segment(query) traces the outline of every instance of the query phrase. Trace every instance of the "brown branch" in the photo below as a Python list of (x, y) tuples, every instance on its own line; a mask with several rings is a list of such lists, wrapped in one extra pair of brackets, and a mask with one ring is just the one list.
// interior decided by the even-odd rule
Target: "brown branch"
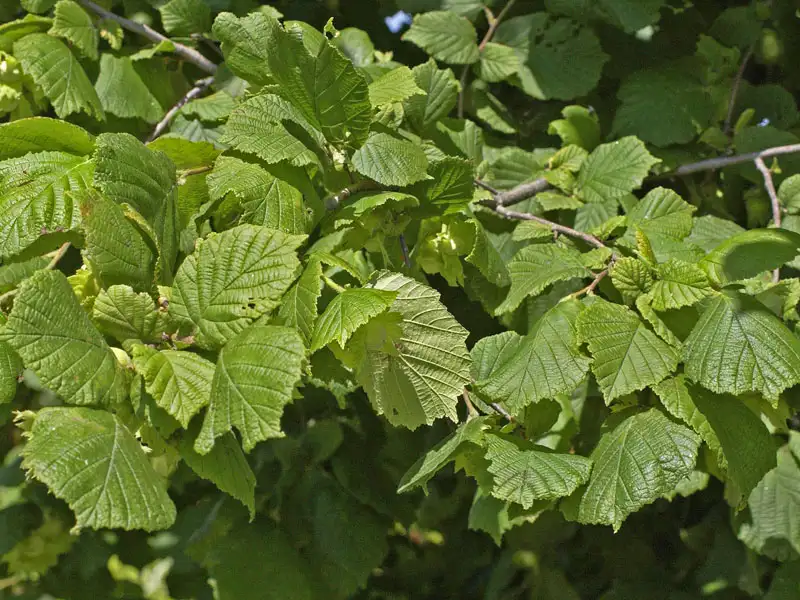
[(467, 408), (468, 414), (468, 420), (479, 415), (478, 411), (476, 410), (469, 397), (469, 394), (466, 388), (463, 388), (462, 397), (464, 401)]
[(353, 184), (353, 185), (346, 187), (334, 195), (326, 198), (324, 202), (326, 209), (330, 211), (334, 210), (344, 201), (348, 199), (351, 195), (362, 191), (374, 189), (379, 189), (380, 187), (376, 182), (369, 180), (363, 180)]
[(511, 210), (502, 205), (498, 205), (492, 208), (498, 214), (508, 219), (525, 220), (533, 221), (549, 227), (553, 231), (575, 238), (580, 239), (592, 246), (598, 248), (608, 248), (601, 240), (594, 236), (557, 223), (529, 213), (524, 213)]
[(593, 293), (596, 288), (602, 280), (604, 278), (608, 275), (609, 269), (607, 268), (602, 271), (596, 274), (596, 275), (591, 283), (585, 287), (571, 294), (570, 293), (570, 297), (576, 298), (581, 296), (587, 294)]
[(147, 142), (152, 142), (163, 133), (177, 114), (180, 109), (190, 101), (198, 97), (207, 90), (214, 81), (214, 77), (210, 76), (196, 81), (194, 87), (187, 92), (164, 116), (158, 123), (150, 136), (148, 137)]
[[(782, 218), (780, 204), (770, 169), (766, 165), (762, 157), (759, 157), (754, 160), (755, 165), (762, 175), (764, 181), (764, 185), (770, 200), (773, 222), (776, 228), (780, 228), (782, 223)], [(780, 276), (780, 269), (776, 268), (773, 272), (773, 282), (778, 283)]]
[[(60, 261), (68, 251), (71, 245), (71, 242), (65, 242), (53, 253), (50, 262), (42, 269), (47, 270), (54, 270)], [(0, 296), (0, 307), (4, 306), (8, 301), (16, 295), (18, 288), (15, 288), (1, 295)]]
[(489, 20), (489, 28), (483, 38), (479, 45), (479, 50), (483, 51), (486, 45), (490, 42), (496, 31), (500, 23), (514, 5), (517, 0), (509, 0), (496, 18)]
[(177, 55), (186, 61), (196, 65), (201, 69), (211, 74), (216, 72), (217, 66), (196, 50), (187, 46), (171, 40), (165, 36), (146, 25), (127, 19), (105, 9), (90, 0), (79, 0), (79, 3), (101, 17), (115, 21), (125, 29), (143, 36), (156, 43), (167, 41), (171, 42), (174, 46), (176, 55)]
[[(800, 153), (800, 144), (793, 144), (784, 146), (771, 147), (763, 150), (739, 155), (717, 157), (683, 165), (670, 172), (649, 177), (647, 181), (653, 182), (705, 171), (715, 170), (730, 166), (752, 162), (759, 158), (765, 158), (796, 153)], [(502, 192), (496, 193), (493, 187), (480, 180), (476, 180), (474, 184), (495, 194), (494, 199), (481, 201), (482, 205), (492, 208), (499, 206), (510, 206), (532, 197), (552, 187), (546, 179), (540, 178), (530, 182), (524, 183)]]
[(718, 157), (684, 165), (670, 172), (650, 178), (653, 180), (658, 180), (682, 176), (704, 171), (713, 170), (744, 163), (753, 162), (759, 158), (767, 158), (781, 155), (797, 153), (800, 152), (800, 144), (793, 144), (791, 145), (772, 147), (759, 151), (738, 155)]
[(733, 82), (728, 104), (728, 109), (723, 128), (724, 133), (729, 135), (730, 134), (734, 111), (738, 93), (746, 67), (754, 51), (755, 45), (751, 45), (741, 62), (738, 70)]

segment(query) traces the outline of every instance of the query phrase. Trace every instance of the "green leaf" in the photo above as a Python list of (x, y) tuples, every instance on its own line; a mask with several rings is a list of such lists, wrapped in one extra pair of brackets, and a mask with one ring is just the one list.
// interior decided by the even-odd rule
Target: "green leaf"
[(412, 69), (417, 86), (425, 92), (425, 94), (412, 96), (403, 103), (404, 111), (410, 121), (418, 129), (424, 129), (446, 116), (456, 106), (460, 84), (450, 69), (439, 69), (435, 61), (432, 59)]
[(276, 324), (292, 327), (298, 330), (302, 336), (306, 347), (310, 346), (318, 315), (317, 303), (322, 292), (322, 265), (320, 260), (312, 257), (300, 276), (284, 296), (279, 307)]
[(49, 261), (48, 257), (36, 257), (26, 261), (12, 263), (0, 266), (0, 294), (5, 293), (17, 287), (23, 281), (29, 277), (38, 270), (43, 268), (48, 265)]
[(511, 287), (505, 300), (495, 311), (497, 315), (509, 312), (517, 308), (522, 301), (529, 296), (535, 296), (539, 294), (549, 285), (555, 282), (577, 278), (585, 278), (593, 276), (591, 271), (585, 267), (581, 259), (581, 254), (576, 250), (551, 244), (544, 245), (532, 245), (524, 248), (518, 252), (507, 265), (511, 281)]
[(94, 148), (94, 137), (83, 129), (66, 121), (42, 117), (25, 118), (0, 125), (0, 160), (21, 157), (29, 153), (47, 151), (61, 152), (78, 156), (83, 156), (91, 154)]
[(649, 410), (626, 418), (612, 430), (603, 435), (590, 457), (594, 464), (590, 481), (580, 499), (578, 518), (580, 523), (612, 525), (616, 532), (627, 516), (672, 491), (681, 480), (690, 475), (694, 467), (701, 439), (688, 428), (673, 422), (656, 409)]
[[(706, 417), (698, 408), (694, 399), (697, 392), (696, 387), (690, 395), (685, 376), (681, 374), (674, 377), (670, 377), (653, 386), (653, 390), (659, 398), (666, 409), (671, 415), (689, 425), (701, 438), (715, 455), (720, 468), (727, 469), (727, 462), (718, 436)], [(732, 402), (741, 405), (741, 401), (736, 399)], [(737, 448), (731, 448), (735, 452)]]
[[(475, 241), (472, 249), (465, 259), (468, 263), (473, 264), (487, 280), (498, 286), (504, 287), (510, 285), (510, 278), (505, 261), (494, 242), (496, 238), (484, 228), (478, 219), (472, 219), (468, 221), (473, 225), (475, 232)], [(548, 236), (553, 237), (548, 227)], [(520, 229), (516, 227), (515, 232)]]
[(175, 36), (186, 36), (196, 33), (200, 34), (211, 30), (211, 12), (208, 4), (200, 0), (171, 0), (158, 8), (164, 29), (168, 33)]
[(786, 559), (800, 553), (800, 522), (797, 517), (800, 504), (800, 440), (797, 433), (793, 431), (789, 433), (789, 442), (777, 452), (777, 466), (766, 475), (753, 490), (748, 499), (750, 518), (740, 526), (739, 538), (752, 549), (776, 558)]
[(278, 326), (251, 326), (243, 331), (221, 350), (212, 382), (211, 399), (201, 430), (194, 445), (194, 450), (203, 455), (210, 453), (217, 439), (236, 427), (240, 434), (245, 451), (250, 452), (258, 442), (271, 438), (283, 437), (280, 422), (284, 406), (291, 401), (294, 388), (300, 379), (305, 358), (305, 349), (300, 335), (295, 330)]
[(93, 166), (90, 159), (60, 152), (40, 152), (19, 157), (0, 162), (0, 229), (5, 233), (0, 239), (0, 257), (6, 258), (18, 254), (30, 246), (45, 233), (68, 232), (77, 228), (80, 222), (78, 208), (68, 193), (84, 189), (91, 185)]
[(136, 291), (149, 291), (154, 283), (154, 270), (158, 256), (136, 224), (128, 219), (120, 206), (93, 189), (88, 189), (73, 194), (74, 201), (80, 205), (86, 244), (83, 254), (84, 258), (103, 287), (121, 284), (128, 284)]
[(181, 457), (192, 470), (199, 476), (212, 482), (221, 490), (241, 502), (249, 510), (251, 521), (255, 516), (255, 492), (256, 478), (233, 432), (224, 435), (217, 439), (212, 450), (206, 455), (199, 454), (194, 450), (190, 436), (183, 437), (179, 443), (178, 447)]
[(269, 66), (269, 55), (275, 48), (270, 44), (274, 29), (274, 20), (260, 12), (253, 12), (240, 19), (231, 13), (223, 12), (218, 15), (214, 22), (212, 32), (214, 38), (220, 40), (226, 66), (235, 74), (257, 86), (272, 83), (271, 72)]
[(77, 48), (83, 55), (92, 60), (98, 60), (98, 33), (89, 14), (77, 3), (72, 0), (59, 0), (56, 4), (53, 25), (47, 33), (64, 38)]
[(368, 33), (360, 29), (352, 27), (348, 27), (339, 32), (339, 34), (331, 41), (347, 58), (351, 60), (356, 67), (363, 67), (373, 63), (374, 59), (375, 48), (370, 38)]
[(578, 455), (553, 453), (543, 447), (532, 444), (518, 444), (513, 441), (492, 434), (486, 436), (486, 458), (489, 462), (487, 469), (493, 476), (493, 485), (491, 493), (494, 497), (520, 504), (526, 509), (531, 507), (536, 500), (550, 500), (570, 495), (581, 485), (587, 483), (593, 463), (590, 459)]
[(498, 367), (503, 365), (516, 354), (524, 338), (513, 331), (506, 331), (498, 334), (481, 338), (473, 347), (470, 352), (472, 362), (471, 369), (472, 379), (477, 382), (487, 379)]
[(742, 227), (732, 221), (709, 215), (705, 215), (700, 217), (695, 217), (691, 234), (685, 241), (698, 246), (708, 253), (724, 241), (729, 238), (745, 231)]
[(26, 367), (32, 370), (45, 386), (63, 398), (65, 402), (73, 404), (114, 404), (125, 398), (123, 375), (114, 354), (86, 315), (65, 276), (58, 271), (40, 270), (21, 285), (14, 301), (14, 305), (1, 336), (21, 357)]
[(585, 95), (597, 85), (604, 65), (609, 57), (602, 49), (599, 40), (590, 28), (579, 26), (569, 19), (553, 18), (545, 12), (538, 12), (502, 21), (492, 41), (513, 47), (517, 52), (523, 65), (518, 74), (518, 85), (528, 94), (540, 100), (554, 99), (567, 100)]
[(705, 417), (719, 442), (718, 462), (727, 472), (728, 477), (735, 482), (741, 495), (746, 498), (768, 471), (776, 465), (775, 442), (759, 416), (754, 413), (738, 398), (728, 395), (716, 395), (696, 385), (689, 385), (688, 390), (697, 408)]
[(21, 2), (22, 8), (31, 13), (44, 13), (49, 11), (55, 3), (55, 0), (22, 0)]
[(13, 348), (5, 342), (0, 341), (0, 405), (9, 403), (13, 400), (16, 394), (18, 382), (18, 378), (21, 377), (23, 370), (23, 363), (19, 356)]
[[(576, 322), (581, 311), (581, 304), (576, 300), (562, 301), (544, 314), (536, 323), (529, 334), (516, 343), (502, 346), (495, 359), (491, 370), (484, 374), (486, 367), (481, 368), (478, 389), (494, 400), (504, 402), (513, 413), (517, 414), (526, 406), (564, 393), (569, 394), (583, 381), (588, 371), (590, 360), (579, 352), (576, 334)], [(482, 352), (481, 364), (487, 363), (487, 349)]]
[(676, 369), (679, 357), (675, 350), (660, 339), (645, 326), (634, 312), (624, 306), (616, 305), (598, 298), (579, 315), (577, 323), (579, 338), (587, 344), (593, 359), (592, 369), (607, 404), (619, 397), (658, 383)]
[(588, 202), (600, 202), (621, 198), (639, 187), (652, 166), (661, 161), (651, 155), (641, 141), (633, 137), (626, 137), (619, 140), (598, 146), (589, 156), (583, 164), (578, 176), (579, 193)]
[(351, 159), (356, 172), (384, 185), (397, 186), (406, 186), (429, 178), (426, 172), (428, 165), (428, 160), (421, 148), (417, 144), (407, 141), (398, 139), (384, 133), (378, 133), (369, 137), (362, 147), (357, 150)]
[(674, 191), (661, 187), (657, 187), (651, 191), (628, 211), (627, 218), (627, 225), (632, 229), (637, 227), (646, 233), (651, 238), (657, 234), (664, 235), (681, 240), (691, 233), (693, 222), (692, 216), (696, 208), (686, 202)]
[[(271, 94), (267, 94), (252, 98), (238, 106), (231, 114), (226, 125), (225, 132), (220, 141), (240, 151), (257, 156), (269, 164), (274, 164), (284, 160), (296, 166), (318, 163), (317, 148), (324, 145), (324, 138), (294, 106), (282, 98)], [(292, 131), (286, 126), (287, 122), (294, 125)]]
[(423, 49), (434, 58), (450, 64), (470, 64), (477, 61), (480, 55), (477, 43), (477, 35), (474, 27), (467, 19), (449, 11), (434, 11), (415, 16), (410, 29), (404, 34), (402, 39), (413, 43)]
[(561, 138), (564, 146), (576, 145), (588, 151), (592, 151), (600, 142), (601, 136), (598, 118), (594, 112), (582, 106), (571, 105), (564, 108), (561, 112), (563, 119), (552, 121), (548, 127), (548, 134), (557, 135)]
[(114, 415), (106, 411), (83, 408), (54, 407), (42, 409), (37, 413), (24, 450), (23, 466), (33, 477), (47, 485), (55, 496), (66, 501), (75, 514), (77, 528), (107, 529), (116, 528), (152, 531), (170, 527), (176, 519), (176, 508), (168, 496), (165, 482), (152, 468), (142, 447), (121, 421)]
[(469, 382), (470, 359), (465, 342), (468, 333), (450, 314), (439, 300), (439, 292), (401, 274), (380, 272), (371, 287), (398, 293), (386, 316), (397, 321), (375, 319), (352, 339), (348, 347), (357, 349), (357, 374), (377, 413), (385, 415), (390, 423), (414, 429), (420, 425), (432, 423), (436, 418), (443, 417), (456, 421), (456, 405), (465, 385)]
[(413, 72), (407, 66), (401, 66), (383, 75), (376, 80), (369, 84), (368, 88), (370, 101), (373, 107), (379, 107), (389, 105), (398, 102), (402, 102), (416, 95), (426, 95), (426, 92), (418, 86)]
[(650, 291), (653, 285), (654, 281), (650, 271), (650, 267), (642, 261), (631, 257), (622, 257), (615, 261), (609, 271), (611, 279), (615, 287), (620, 293), (623, 299), (626, 304), (632, 304), (640, 296)]
[(454, 157), (448, 157), (443, 160), (434, 162), (429, 165), (427, 172), (429, 178), (416, 186), (412, 192), (434, 205), (446, 207), (446, 212), (455, 212), (467, 206), (473, 200), (475, 175), (473, 166), (469, 161)]
[(728, 393), (736, 395), (749, 391), (760, 391), (767, 399), (775, 400), (783, 390), (800, 382), (800, 342), (775, 316), (756, 300), (742, 295), (720, 295), (709, 302), (685, 343), (683, 353), (686, 374), (693, 380), (716, 393)]
[(24, 72), (32, 77), (38, 87), (42, 89), (49, 100), (59, 118), (64, 118), (71, 114), (81, 111), (101, 121), (105, 118), (101, 103), (88, 77), (78, 61), (67, 46), (56, 38), (42, 33), (35, 33), (26, 36), (14, 43), (13, 53), (23, 66)]
[(100, 291), (92, 306), (91, 318), (101, 333), (112, 337), (121, 342), (128, 340), (138, 340), (145, 343), (151, 343), (160, 342), (165, 328), (164, 313), (157, 311), (153, 300), (147, 293), (143, 292), (137, 294), (131, 287), (123, 285), (116, 285)]
[(492, 42), (486, 44), (480, 55), (480, 61), (477, 67), (479, 77), (485, 81), (490, 82), (501, 82), (517, 72), (520, 67), (520, 59), (516, 51), (509, 46)]
[(164, 153), (147, 149), (142, 143), (129, 134), (103, 133), (96, 140), (94, 184), (104, 192), (107, 197), (119, 204), (126, 203), (132, 207), (152, 226), (158, 243), (160, 283), (167, 285), (171, 283), (178, 251), (177, 179), (175, 166)]
[(308, 218), (302, 192), (290, 182), (294, 179), (294, 173), (287, 165), (277, 165), (266, 167), (231, 156), (222, 155), (215, 162), (213, 171), (207, 177), (209, 196), (214, 201), (221, 200), (228, 193), (233, 194), (241, 201), (243, 208), (242, 222), (269, 227), (289, 233), (301, 234), (306, 232), (308, 227)]
[(794, 259), (800, 252), (800, 234), (783, 229), (752, 229), (728, 238), (709, 253), (700, 263), (712, 282), (720, 286), (733, 282), (753, 277), (763, 272), (777, 268)]
[(438, 443), (415, 462), (403, 476), (398, 486), (398, 493), (404, 493), (419, 487), (425, 488), (427, 483), (433, 476), (450, 462), (454, 460), (461, 450), (463, 445), (468, 443), (481, 444), (484, 430), (488, 429), (488, 417), (476, 417), (459, 426), (456, 430)]
[(232, 111), (236, 108), (237, 104), (233, 97), (227, 92), (223, 90), (190, 101), (181, 108), (181, 114), (191, 117), (196, 117), (203, 121), (208, 122), (223, 121), (227, 119)]
[(52, 25), (52, 19), (46, 17), (42, 17), (32, 14), (28, 14), (21, 19), (13, 20), (0, 24), (0, 51), (12, 53), (13, 42), (33, 33), (46, 32)]
[(692, 427), (715, 454), (719, 466), (737, 486), (740, 494), (746, 498), (768, 470), (775, 466), (775, 447), (771, 436), (757, 415), (750, 410), (740, 399), (728, 395), (718, 396), (698, 386), (687, 383), (683, 374), (654, 386), (654, 390), (670, 413)]
[(368, 323), (371, 319), (387, 310), (392, 304), (397, 296), (396, 292), (367, 288), (354, 288), (345, 290), (339, 294), (329, 303), (324, 312), (316, 322), (310, 348), (313, 353), (330, 343), (335, 342), (344, 347), (349, 339), (359, 327)]
[(143, 345), (136, 345), (133, 350), (133, 364), (144, 379), (147, 392), (155, 399), (157, 405), (165, 410), (186, 428), (194, 415), (210, 402), (211, 385), (215, 370), (214, 364), (193, 352), (166, 350), (158, 351)]
[(104, 110), (109, 113), (122, 118), (141, 119), (148, 123), (156, 123), (162, 118), (164, 111), (156, 98), (137, 72), (130, 58), (124, 57), (116, 57), (110, 54), (105, 53), (101, 56), (100, 65), (100, 72), (95, 85), (95, 89)]
[(219, 234), (214, 234), (199, 242), (195, 252), (184, 260), (175, 277), (169, 309), (170, 314), (196, 338), (196, 343), (203, 348), (219, 348), (248, 326), (254, 319), (273, 310), (296, 277), (300, 266), (295, 249), (304, 241), (305, 236), (295, 236), (261, 226), (243, 225)]
[(617, 95), (621, 103), (614, 117), (613, 132), (618, 135), (634, 135), (646, 142), (659, 146), (689, 143), (705, 128), (711, 124), (715, 109), (714, 99), (703, 82), (697, 77), (696, 70), (687, 70), (671, 67), (654, 70), (650, 69), (635, 72), (624, 80)]
[(714, 293), (703, 270), (697, 265), (680, 261), (672, 260), (657, 266), (658, 280), (653, 285), (649, 294), (652, 307), (658, 311), (673, 310), (693, 305)]

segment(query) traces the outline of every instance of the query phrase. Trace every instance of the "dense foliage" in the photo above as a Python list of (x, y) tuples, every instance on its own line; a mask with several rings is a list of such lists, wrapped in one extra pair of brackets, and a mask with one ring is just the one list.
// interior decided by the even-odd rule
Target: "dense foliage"
[(288, 1), (259, 6), (251, 0), (5, 0), (0, 8), (0, 223), (0, 542), (2, 598), (118, 598), (222, 600), (385, 598), (581, 599), (800, 599), (800, 338), (800, 117), (796, 105), (800, 19), (792, 0), (743, 2), (656, 0), (474, 0)]

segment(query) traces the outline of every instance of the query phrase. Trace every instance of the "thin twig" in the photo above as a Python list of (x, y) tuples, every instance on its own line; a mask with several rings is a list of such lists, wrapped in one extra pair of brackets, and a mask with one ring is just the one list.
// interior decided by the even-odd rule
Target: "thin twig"
[(581, 296), (585, 294), (589, 294), (593, 293), (596, 288), (602, 280), (603, 278), (607, 276), (609, 272), (608, 267), (602, 271), (596, 274), (593, 280), (590, 284), (583, 288), (571, 294), (570, 293), (570, 297), (576, 298)]
[(464, 118), (465, 110), (465, 103), (466, 83), (468, 75), (469, 69), (469, 65), (464, 65), (460, 79), (460, 87), (458, 96), (457, 115), (459, 119)]
[[(54, 270), (60, 261), (68, 251), (71, 245), (71, 242), (65, 242), (53, 253), (50, 262), (42, 269), (47, 270)], [(15, 288), (1, 295), (0, 296), (0, 307), (4, 306), (6, 303), (16, 295), (18, 288)]]
[[(771, 208), (774, 226), (780, 229), (782, 222), (782, 217), (779, 199), (775, 187), (771, 172), (765, 163), (762, 157), (759, 157), (754, 160), (755, 165), (762, 175), (764, 182), (764, 186), (770, 199)], [(777, 267), (773, 272), (772, 281), (776, 283), (780, 280), (780, 271)]]
[(475, 179), (474, 182), (475, 185), (491, 193), (495, 196), (499, 196), (502, 192), (496, 188), (485, 182), (479, 179)]
[(170, 109), (158, 123), (150, 136), (148, 137), (147, 142), (152, 142), (161, 135), (167, 128), (180, 109), (190, 101), (198, 97), (207, 90), (214, 81), (214, 77), (210, 76), (196, 81), (194, 86), (173, 106)]
[(486, 45), (490, 42), (502, 20), (513, 6), (517, 0), (509, 0), (501, 11), (497, 16), (497, 17), (489, 22), (489, 28), (483, 38), (479, 45), (479, 50), (483, 51)]
[(650, 178), (653, 180), (659, 180), (682, 176), (704, 171), (713, 170), (744, 163), (753, 162), (759, 158), (767, 158), (781, 155), (797, 153), (800, 152), (800, 144), (794, 144), (782, 146), (773, 147), (758, 151), (749, 153), (730, 156), (717, 157), (681, 166), (670, 172)]
[[(490, 200), (485, 200), (480, 203), (491, 208), (498, 206), (510, 206), (523, 201), (551, 188), (551, 184), (545, 178), (539, 178), (533, 181), (521, 184), (506, 191), (495, 194), (494, 198)], [(481, 181), (478, 185), (487, 189)]]
[(468, 414), (468, 419), (474, 418), (479, 415), (478, 411), (476, 410), (469, 397), (469, 394), (466, 388), (463, 388), (462, 397), (464, 401), (467, 408)]
[(364, 180), (353, 184), (343, 189), (334, 195), (327, 198), (324, 202), (327, 210), (334, 210), (344, 201), (348, 199), (351, 195), (365, 190), (376, 189), (380, 187), (376, 182), (369, 180)]
[(724, 133), (728, 135), (730, 134), (733, 117), (738, 93), (746, 67), (753, 53), (756, 44), (751, 45), (741, 62), (732, 86), (728, 104), (728, 109), (723, 128)]
[(401, 233), (399, 237), (399, 241), (403, 258), (404, 263), (407, 268), (411, 268), (411, 263), (409, 251), (406, 240), (405, 239), (404, 234)]
[(208, 172), (213, 170), (213, 165), (205, 165), (203, 166), (177, 171), (178, 179), (184, 179), (191, 176), (200, 174)]
[(554, 222), (532, 214), (519, 212), (507, 209), (504, 205), (497, 205), (493, 210), (498, 214), (509, 219), (524, 220), (533, 221), (549, 227), (554, 231), (575, 238), (580, 239), (592, 246), (598, 248), (605, 248), (607, 247), (601, 240), (594, 236)]
[(497, 413), (501, 415), (505, 418), (512, 423), (516, 422), (515, 418), (498, 403), (490, 403), (489, 406), (491, 406)]
[(115, 21), (125, 29), (143, 36), (156, 43), (164, 41), (170, 41), (174, 46), (176, 54), (188, 62), (193, 63), (201, 69), (211, 74), (216, 72), (217, 66), (196, 50), (187, 46), (171, 40), (165, 36), (146, 25), (127, 19), (105, 9), (90, 0), (79, 0), (80, 4), (89, 9), (101, 17)]

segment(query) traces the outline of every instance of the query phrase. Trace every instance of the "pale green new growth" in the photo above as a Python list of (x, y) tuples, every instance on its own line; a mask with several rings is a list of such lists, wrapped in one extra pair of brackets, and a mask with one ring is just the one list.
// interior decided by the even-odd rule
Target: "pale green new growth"
[(359, 327), (366, 324), (372, 318), (385, 311), (390, 307), (397, 296), (395, 292), (366, 288), (354, 288), (345, 290), (334, 298), (328, 305), (323, 313), (316, 322), (311, 342), (310, 348), (313, 353), (331, 342), (336, 342), (343, 348), (349, 339)]
[(209, 403), (210, 399), (212, 381), (215, 371), (214, 364), (195, 353), (171, 350), (157, 351), (146, 346), (136, 345), (132, 351), (133, 361), (138, 373), (142, 375), (146, 383), (147, 392), (153, 397), (158, 405), (165, 410), (186, 428), (194, 415)]
[(176, 508), (167, 493), (165, 481), (153, 470), (142, 447), (122, 422), (113, 414), (97, 409), (59, 407), (42, 409), (36, 415), (24, 453), (23, 465), (33, 477), (46, 484), (55, 496), (66, 501), (75, 514), (77, 528), (107, 529), (111, 528), (156, 530), (169, 528), (175, 520)]

